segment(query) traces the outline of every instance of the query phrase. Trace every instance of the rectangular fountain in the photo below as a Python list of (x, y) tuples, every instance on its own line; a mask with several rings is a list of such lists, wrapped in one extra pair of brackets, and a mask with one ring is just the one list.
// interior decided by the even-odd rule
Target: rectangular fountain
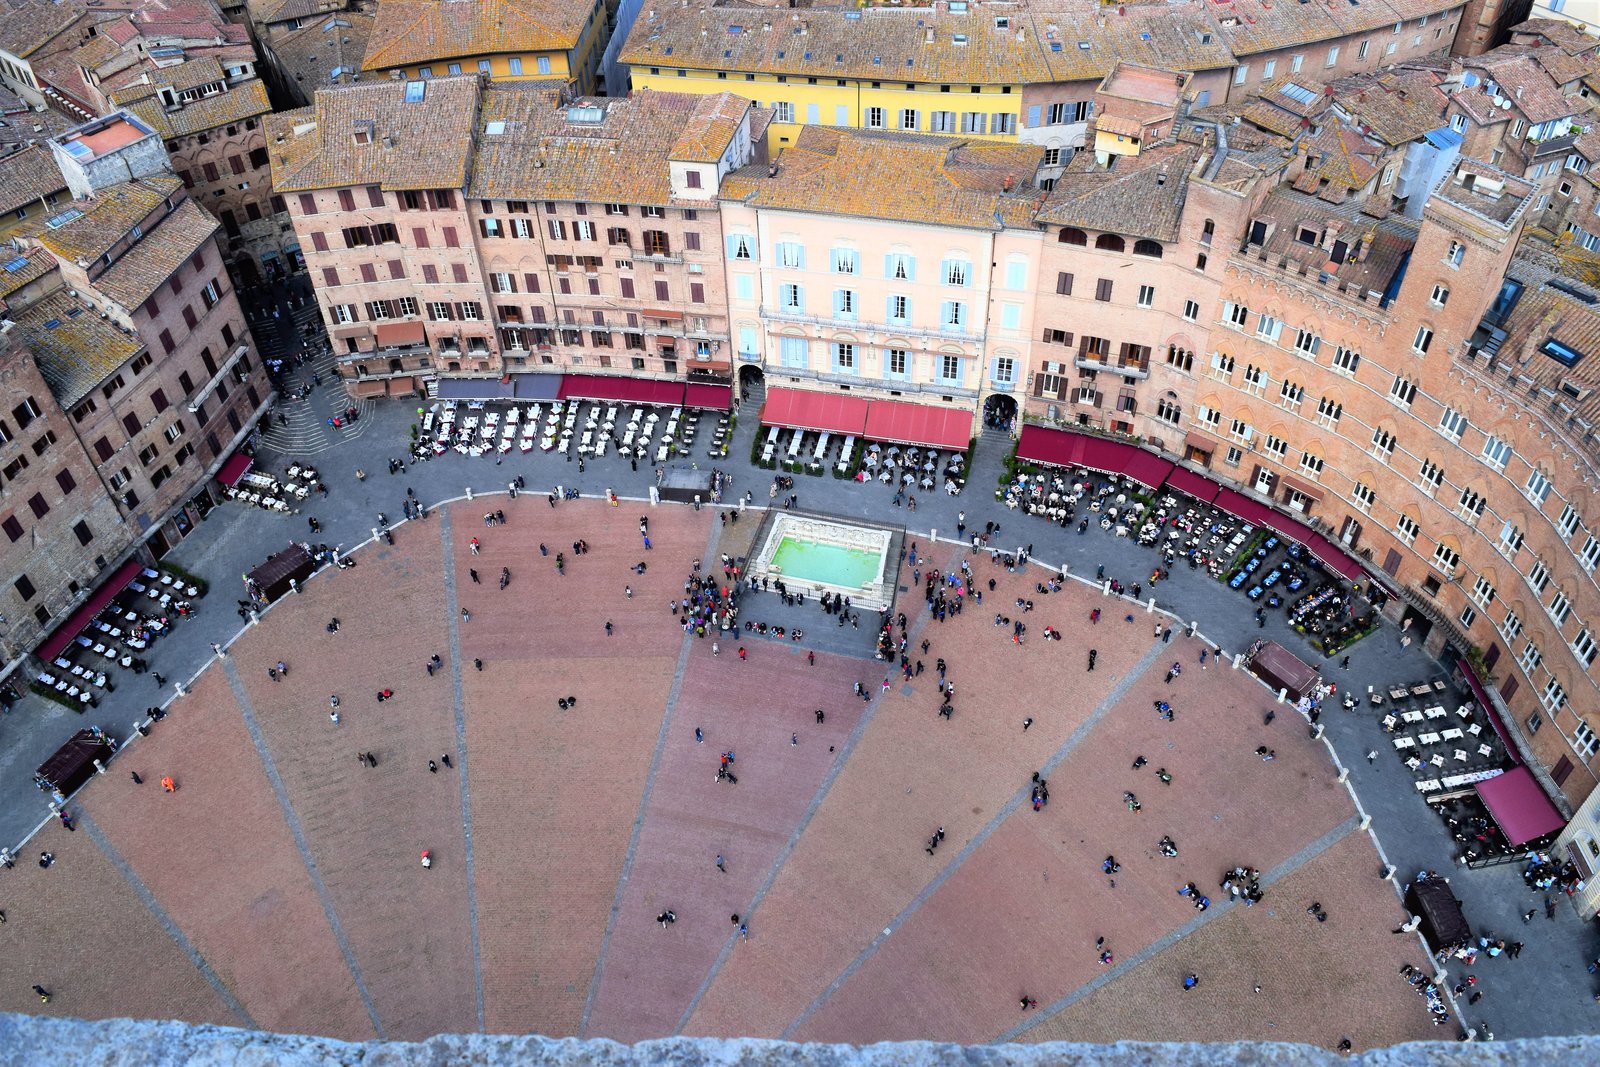
[(879, 611), (892, 605), (898, 559), (892, 555), (898, 532), (888, 529), (779, 512), (771, 515), (762, 532), (746, 573), (757, 579), (782, 580), (791, 592), (803, 592), (812, 600), (827, 592), (850, 597), (852, 606)]

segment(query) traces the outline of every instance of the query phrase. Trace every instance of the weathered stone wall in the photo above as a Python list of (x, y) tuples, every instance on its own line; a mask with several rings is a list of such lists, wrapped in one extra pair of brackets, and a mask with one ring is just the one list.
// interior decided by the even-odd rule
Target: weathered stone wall
[(405, 1065), (555, 1067), (926, 1067), (1152, 1067), (1229, 1064), (1253, 1067), (1319, 1067), (1350, 1063), (1366, 1067), (1532, 1067), (1600, 1062), (1600, 1037), (1574, 1037), (1495, 1043), (1413, 1043), (1349, 1057), (1290, 1043), (1209, 1045), (1120, 1043), (1103, 1046), (1059, 1043), (1030, 1045), (965, 1046), (931, 1043), (886, 1043), (863, 1047), (754, 1040), (667, 1039), (626, 1046), (607, 1041), (552, 1040), (535, 1036), (445, 1035), (420, 1043), (349, 1043), (329, 1039), (152, 1021), (118, 1020), (91, 1022), (0, 1014), (0, 1064), (99, 1067), (183, 1064), (187, 1067), (293, 1067), (336, 1064), (342, 1067), (401, 1067)]

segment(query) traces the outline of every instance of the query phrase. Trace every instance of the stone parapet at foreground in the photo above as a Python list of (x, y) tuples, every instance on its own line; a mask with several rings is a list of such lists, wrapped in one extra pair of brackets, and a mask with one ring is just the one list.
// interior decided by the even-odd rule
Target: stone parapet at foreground
[(517, 1065), (521, 1067), (931, 1067), (1163, 1067), (1169, 1065), (1249, 1064), (1255, 1067), (1317, 1067), (1342, 1063), (1367, 1067), (1513, 1067), (1600, 1062), (1600, 1037), (1582, 1036), (1490, 1043), (1411, 1043), (1345, 1056), (1309, 1045), (1285, 1043), (1173, 1044), (1124, 1042), (1110, 1045), (1055, 1043), (972, 1046), (927, 1042), (883, 1043), (862, 1047), (832, 1044), (797, 1044), (771, 1040), (674, 1038), (624, 1045), (605, 1040), (549, 1039), (537, 1036), (442, 1035), (423, 1042), (352, 1042), (165, 1021), (57, 1019), (0, 1014), (0, 1062), (11, 1065), (75, 1063), (89, 1067), (133, 1067), (163, 1064), (377, 1067), (446, 1064), (462, 1067)]

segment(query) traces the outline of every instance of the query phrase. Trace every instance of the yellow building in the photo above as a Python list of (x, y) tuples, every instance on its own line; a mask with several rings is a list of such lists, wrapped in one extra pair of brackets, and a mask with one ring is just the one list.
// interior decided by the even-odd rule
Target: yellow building
[(1234, 60), (1198, 13), (1161, 7), (1111, 17), (1087, 8), (1068, 14), (950, 4), (963, 10), (763, 8), (704, 5), (686, 8), (665, 5), (639, 15), (618, 58), (630, 71), (632, 88), (695, 93), (737, 91), (776, 111), (771, 137), (776, 147), (793, 144), (801, 125), (821, 125), (1028, 141), (1028, 128), (1061, 121), (1046, 117), (1065, 96), (1050, 87), (1077, 87), (1083, 100), (1120, 59), (1194, 70), (1230, 70)]
[(475, 0), (465, 3), (443, 0), (380, 0), (361, 69), (413, 80), (479, 72), (497, 80), (550, 80), (567, 82), (583, 95), (593, 93), (605, 42), (607, 18), (605, 0)]

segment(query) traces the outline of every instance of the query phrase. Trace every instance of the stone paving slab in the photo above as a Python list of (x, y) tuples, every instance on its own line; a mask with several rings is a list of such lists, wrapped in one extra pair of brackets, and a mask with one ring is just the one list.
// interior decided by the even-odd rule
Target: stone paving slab
[[(822, 655), (814, 667), (797, 650), (779, 645), (750, 647), (748, 660), (740, 660), (731, 646), (712, 656), (708, 641), (696, 640), (679, 694), (671, 732), (655, 779), (644, 828), (615, 925), (586, 1035), (630, 1041), (672, 1033), (689, 1007), (693, 994), (735, 932), (730, 916), (748, 912), (747, 903), (790, 838), (825, 775), (838, 760), (837, 749), (852, 729), (860, 707), (839, 706), (840, 673), (853, 665)], [(738, 784), (715, 781), (721, 752), (732, 751)], [(666, 930), (653, 920), (664, 909), (674, 910), (678, 921)], [(817, 707), (835, 712), (820, 726), (814, 719)], [(725, 858), (726, 873), (714, 865), (719, 853)], [(695, 741), (695, 727), (704, 730), (704, 743)]]
[[(212, 670), (147, 737), (138, 739), (116, 762), (116, 770), (85, 792), (83, 807), (185, 935), (262, 1027), (278, 1031), (320, 1033), (364, 1040), (375, 1036), (315, 893), (224, 675)], [(175, 997), (164, 1003), (164, 1012), (181, 1016), (182, 1002)], [(170, 773), (178, 791), (167, 795), (158, 783)], [(133, 783), (129, 771), (141, 773), (143, 785)], [(136, 973), (124, 977), (138, 984)]]
[[(5, 981), (0, 983), (0, 1011), (95, 1019), (125, 1016), (182, 1020), (194, 1023), (239, 1027), (242, 1023), (146, 907), (123, 876), (83, 829), (70, 833), (56, 824), (39, 834), (13, 870), (0, 871), (0, 905), (8, 921), (0, 930)], [(56, 862), (47, 871), (36, 866), (40, 850), (52, 851)], [(30, 989), (36, 982), (52, 993), (52, 1001), (44, 1006)]]
[[(1069, 585), (1063, 592), (1040, 598), (1027, 618), (1035, 636), (1020, 648), (975, 604), (944, 623), (923, 622), (913, 629), (913, 646), (930, 669), (904, 693), (898, 683), (879, 703), (875, 716), (755, 915), (762, 933), (725, 966), (684, 1032), (779, 1036), (929, 881), (1015, 794), (1088, 717), (1114, 683), (1124, 678), (1148, 649), (1151, 631), (1102, 623), (1099, 632), (1120, 638), (1104, 643), (1094, 675), (1084, 673), (1084, 650), (1070, 642), (1045, 642), (1040, 635), (1046, 622), (1064, 627), (1087, 617), (1100, 598), (1081, 586)], [(1043, 572), (1009, 574), (982, 556), (974, 569), (990, 605), (1030, 593)], [(946, 657), (956, 689), (953, 719), (941, 721), (934, 660)], [(940, 824), (948, 834), (935, 860), (922, 846)], [(923, 607), (920, 591), (901, 595), (908, 617)], [(959, 554), (947, 548), (937, 559), (946, 568), (954, 566)], [(1025, 734), (1020, 723), (1030, 714), (1037, 721)], [(926, 658), (919, 653), (923, 637), (931, 642)], [(994, 594), (986, 590), (989, 576), (998, 582)], [(902, 585), (912, 577), (906, 565)]]
[[(1379, 860), (1367, 834), (1353, 830), (1318, 856), (1268, 889), (1266, 900), (1252, 909), (1235, 908), (1053, 1016), (1043, 1016), (1017, 1038), (1023, 1041), (1305, 1041), (1331, 1048), (1347, 1036), (1357, 1051), (1401, 1042), (1454, 1038), (1455, 1027), (1433, 1027), (1424, 1003), (1397, 974), (1401, 962), (1425, 968), (1429, 963), (1415, 935), (1392, 935), (1388, 932), (1402, 917), (1398, 900), (1376, 876)], [(1330, 919), (1318, 924), (1305, 910), (1311, 901), (1322, 904)], [(1200, 978), (1197, 988), (1185, 993), (1181, 981), (1191, 972)], [(1049, 1008), (1041, 995), (1041, 1013)]]
[[(477, 1028), (457, 768), (429, 774), (427, 762), (456, 751), (452, 692), (447, 671), (430, 678), (423, 667), (431, 654), (448, 652), (439, 533), (432, 521), (402, 527), (395, 547), (380, 546), (353, 571), (328, 573), (309, 583), (304, 593), (280, 603), (233, 655), (257, 718), (387, 1036), (412, 1039)], [(290, 664), (288, 679), (274, 683), (266, 673), (279, 656)], [(341, 725), (330, 723), (328, 697), (341, 696)], [(366, 750), (377, 756), (377, 768), (363, 767), (355, 756)], [(342, 619), (339, 634), (327, 635), (324, 626), (334, 614)], [(420, 851), (434, 852), (433, 870), (420, 867)], [(392, 688), (395, 697), (381, 705), (374, 694)]]

